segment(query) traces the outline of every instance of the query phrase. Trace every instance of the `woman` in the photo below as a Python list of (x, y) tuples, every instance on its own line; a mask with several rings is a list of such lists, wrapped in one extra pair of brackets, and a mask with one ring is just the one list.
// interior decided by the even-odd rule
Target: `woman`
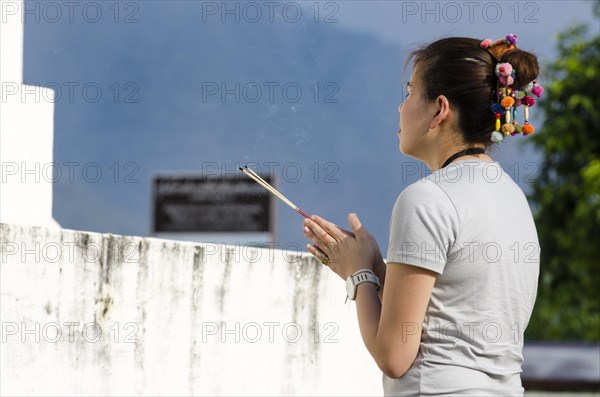
[[(493, 144), (511, 135), (532, 133), (533, 129), (527, 120), (528, 107), (533, 105), (532, 92), (539, 96), (543, 90), (535, 81), (539, 71), (536, 56), (516, 48), (516, 36), (510, 35), (496, 42), (466, 38), (446, 38), (411, 52), (407, 63), (414, 58), (413, 72), (408, 85), (408, 96), (400, 107), (400, 152), (425, 162), (433, 173), (406, 188), (399, 196), (393, 208), (386, 266), (375, 241), (354, 213), (347, 217), (353, 232), (348, 232), (315, 215), (304, 222), (304, 233), (314, 244), (306, 246), (310, 252), (346, 281), (349, 298), (355, 299), (360, 330), (366, 347), (382, 371), (385, 395), (414, 396), (448, 396), (519, 396), (523, 394), (520, 377), (522, 358), (523, 334), (535, 303), (540, 252), (535, 225), (526, 198), (519, 187), (485, 151)], [(522, 109), (526, 119), (523, 125), (518, 119)]]

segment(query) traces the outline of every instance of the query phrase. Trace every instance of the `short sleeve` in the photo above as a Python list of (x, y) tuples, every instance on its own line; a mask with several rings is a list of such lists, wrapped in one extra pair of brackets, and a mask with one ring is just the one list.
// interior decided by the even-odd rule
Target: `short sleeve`
[(403, 263), (424, 268), (442, 274), (450, 252), (457, 238), (459, 227), (459, 221), (456, 209), (449, 197), (442, 189), (433, 182), (424, 178), (407, 187), (399, 196), (394, 205), (390, 222), (390, 237), (387, 255), (387, 262)]

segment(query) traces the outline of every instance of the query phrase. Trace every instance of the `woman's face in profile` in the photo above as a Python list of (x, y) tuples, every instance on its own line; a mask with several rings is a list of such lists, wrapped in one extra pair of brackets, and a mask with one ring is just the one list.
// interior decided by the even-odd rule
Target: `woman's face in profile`
[(409, 80), (404, 87), (404, 101), (399, 107), (400, 118), (398, 135), (400, 139), (400, 151), (407, 155), (413, 156), (421, 151), (420, 148), (424, 142), (424, 137), (428, 132), (431, 120), (428, 116), (427, 111), (432, 104), (426, 103), (422, 98), (422, 88), (419, 77), (419, 68), (416, 64)]

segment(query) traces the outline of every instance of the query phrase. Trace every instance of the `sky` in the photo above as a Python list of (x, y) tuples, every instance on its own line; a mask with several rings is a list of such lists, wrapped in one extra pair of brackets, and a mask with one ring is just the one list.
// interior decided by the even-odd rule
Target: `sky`
[(342, 27), (370, 33), (391, 43), (407, 44), (430, 41), (443, 36), (456, 36), (500, 38), (509, 33), (518, 34), (520, 45), (524, 48), (535, 52), (544, 58), (553, 56), (556, 32), (577, 23), (590, 23), (597, 33), (600, 23), (591, 13), (593, 1), (548, 0), (538, 1), (376, 1), (347, 1), (339, 2), (339, 20)]

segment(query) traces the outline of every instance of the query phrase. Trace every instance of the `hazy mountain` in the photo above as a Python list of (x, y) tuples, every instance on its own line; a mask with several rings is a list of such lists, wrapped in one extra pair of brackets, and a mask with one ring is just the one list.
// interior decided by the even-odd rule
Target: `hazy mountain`
[[(173, 172), (201, 172), (214, 162), (234, 172), (238, 163), (280, 163), (274, 167), (281, 190), (307, 212), (319, 214), (345, 225), (347, 212), (356, 211), (386, 249), (390, 211), (396, 196), (407, 184), (426, 174), (424, 165), (418, 165), (419, 173), (407, 175), (401, 171), (414, 162), (398, 153), (397, 129), (404, 51), (370, 37), (341, 29), (338, 23), (315, 23), (310, 14), (293, 24), (278, 16), (274, 23), (221, 22), (216, 17), (204, 22), (200, 2), (140, 2), (134, 17), (138, 23), (115, 23), (106, 3), (105, 16), (97, 24), (78, 19), (74, 22), (40, 23), (27, 22), (25, 36), (25, 82), (61, 87), (61, 97), (56, 103), (54, 160), (64, 171), (54, 188), (54, 215), (63, 227), (114, 233), (145, 235), (150, 234), (150, 181), (153, 174)], [(280, 242), (304, 242), (299, 215), (280, 204), (278, 228)], [(240, 102), (230, 93), (222, 100), (220, 94), (210, 95), (209, 89), (234, 88), (239, 83)], [(79, 162), (72, 182), (67, 178), (68, 162)], [(102, 96), (94, 103), (97, 87), (101, 88)], [(303, 96), (292, 102), (299, 86)], [(73, 97), (69, 99), (69, 86), (74, 86)], [(269, 98), (269, 85), (273, 87), (273, 98)], [(98, 166), (103, 176), (95, 177)], [(87, 175), (81, 175), (85, 164)]]

